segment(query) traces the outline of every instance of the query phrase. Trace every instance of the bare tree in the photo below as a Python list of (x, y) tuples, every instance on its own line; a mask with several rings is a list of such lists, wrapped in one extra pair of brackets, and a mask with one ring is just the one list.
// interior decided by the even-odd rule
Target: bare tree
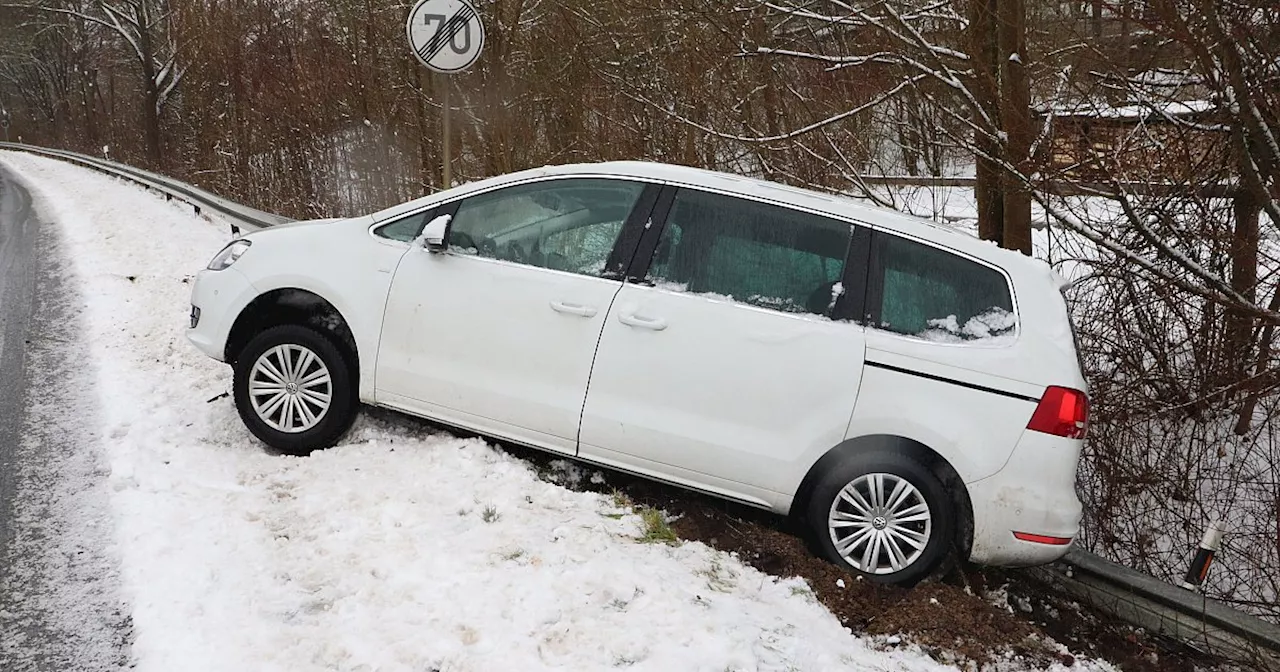
[(168, 0), (99, 0), (84, 2), (75, 0), (68, 2), (51, 2), (4, 5), (8, 7), (50, 14), (71, 16), (102, 28), (122, 41), (139, 67), (144, 103), (141, 107), (141, 124), (147, 156), (152, 165), (161, 166), (165, 162), (161, 121), (166, 104), (185, 74), (185, 66), (179, 62), (179, 47), (174, 14)]

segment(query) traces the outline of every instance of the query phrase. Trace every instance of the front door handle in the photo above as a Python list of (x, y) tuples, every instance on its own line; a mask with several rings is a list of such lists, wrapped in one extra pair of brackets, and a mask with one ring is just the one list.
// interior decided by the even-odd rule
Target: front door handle
[(550, 301), (550, 307), (557, 312), (589, 318), (597, 315), (597, 309), (587, 306), (567, 303), (559, 301)]
[(660, 318), (645, 318), (632, 314), (623, 313), (619, 315), (619, 321), (626, 325), (639, 328), (657, 331), (665, 330), (668, 326), (666, 321)]

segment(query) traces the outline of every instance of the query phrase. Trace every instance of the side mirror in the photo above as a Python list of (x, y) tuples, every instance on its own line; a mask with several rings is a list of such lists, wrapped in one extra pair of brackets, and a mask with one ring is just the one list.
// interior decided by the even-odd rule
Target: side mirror
[(436, 217), (427, 224), (420, 235), (419, 239), (424, 247), (429, 251), (435, 253), (443, 252), (447, 247), (445, 240), (448, 225), (451, 220), (451, 215), (444, 214)]

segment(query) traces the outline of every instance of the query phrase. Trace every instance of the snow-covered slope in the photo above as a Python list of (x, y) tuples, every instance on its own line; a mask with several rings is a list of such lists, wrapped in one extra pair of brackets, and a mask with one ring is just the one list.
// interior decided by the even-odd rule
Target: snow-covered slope
[(419, 423), (362, 419), (342, 446), (305, 459), (269, 455), (247, 434), (226, 397), (229, 369), (198, 354), (183, 338), (189, 295), (187, 279), (228, 240), (227, 226), (192, 217), (188, 207), (164, 202), (133, 186), (46, 159), (0, 152), (0, 159), (25, 179), (43, 212), (60, 224), (82, 294), (92, 360), (82, 371), (100, 390), (101, 451), (109, 468), (111, 518), (120, 549), (123, 591), (132, 609), (134, 661), (138, 670), (585, 670), (621, 667), (639, 670), (932, 670), (941, 667), (916, 650), (883, 651), (851, 634), (813, 598), (801, 580), (771, 578), (697, 542), (672, 546), (637, 543), (641, 522), (600, 495), (574, 492), (540, 480), (528, 465), (482, 443), (418, 430)]

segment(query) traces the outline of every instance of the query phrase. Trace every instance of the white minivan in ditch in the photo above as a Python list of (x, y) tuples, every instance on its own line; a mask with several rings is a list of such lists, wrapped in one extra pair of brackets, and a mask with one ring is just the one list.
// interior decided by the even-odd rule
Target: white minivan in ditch
[(291, 224), (251, 233), (227, 245), (194, 281), (189, 338), (204, 354), (233, 365), (235, 403), (250, 432), (277, 449), (297, 455), (334, 445), (349, 428), (361, 403), (387, 407), (480, 434), (693, 489), (806, 520), (827, 558), (873, 580), (911, 585), (953, 553), (987, 565), (1043, 564), (1064, 555), (1077, 533), (1082, 508), (1073, 488), (1088, 417), (1088, 399), (1060, 280), (1045, 264), (941, 226), (846, 199), (727, 174), (654, 163), (618, 162), (545, 167), (471, 183), (361, 217)]

